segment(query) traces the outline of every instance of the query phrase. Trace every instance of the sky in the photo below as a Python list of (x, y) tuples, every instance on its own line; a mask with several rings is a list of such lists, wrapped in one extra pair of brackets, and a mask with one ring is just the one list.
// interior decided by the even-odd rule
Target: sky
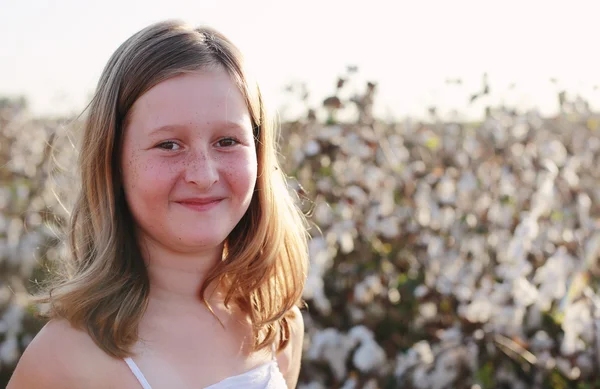
[[(359, 68), (347, 93), (363, 89), (366, 80), (378, 83), (375, 110), (380, 117), (395, 119), (426, 114), (428, 106), (437, 106), (442, 115), (456, 109), (466, 116), (481, 115), (484, 103), (504, 103), (524, 109), (536, 107), (548, 114), (557, 108), (557, 89), (564, 88), (572, 95), (579, 94), (591, 101), (593, 107), (600, 109), (600, 90), (593, 90), (594, 85), (600, 85), (600, 60), (598, 18), (600, 1), (476, 0), (361, 1), (313, 0), (292, 1), (234, 0), (108, 0), (98, 1), (66, 0), (0, 0), (0, 96), (27, 96), (33, 114), (50, 115), (79, 112), (92, 94), (103, 67), (114, 50), (131, 35), (148, 24), (164, 19), (178, 18), (193, 24), (205, 24), (220, 30), (237, 44), (249, 60), (269, 100), (285, 115), (299, 115), (302, 107), (289, 105), (296, 100), (282, 90), (288, 84), (306, 82), (311, 93), (309, 103), (315, 107), (334, 91), (337, 77), (344, 74), (349, 64)], [(468, 96), (479, 89), (483, 72), (488, 72), (492, 94), (488, 99), (468, 108)], [(462, 78), (463, 85), (445, 85), (447, 78)], [(556, 85), (548, 81), (552, 76), (559, 80)]]

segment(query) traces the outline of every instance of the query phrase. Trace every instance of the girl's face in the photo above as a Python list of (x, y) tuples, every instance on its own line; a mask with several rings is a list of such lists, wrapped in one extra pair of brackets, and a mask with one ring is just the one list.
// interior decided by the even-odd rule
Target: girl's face
[(257, 176), (257, 159), (250, 116), (242, 94), (223, 69), (180, 75), (157, 84), (136, 101), (131, 111), (129, 123), (125, 131), (121, 159), (123, 184), (127, 202), (137, 225), (139, 237), (171, 251), (190, 253), (213, 249), (222, 243), (247, 211), (253, 195)]

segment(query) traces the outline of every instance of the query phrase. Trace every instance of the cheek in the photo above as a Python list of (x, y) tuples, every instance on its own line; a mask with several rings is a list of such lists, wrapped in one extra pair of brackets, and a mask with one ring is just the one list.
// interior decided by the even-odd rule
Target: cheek
[(126, 196), (132, 210), (141, 209), (157, 209), (166, 202), (160, 199), (167, 199), (170, 192), (171, 185), (174, 174), (171, 168), (167, 164), (145, 159), (138, 155), (133, 154), (124, 160), (123, 169), (123, 185), (125, 190)]
[(257, 169), (256, 158), (249, 156), (242, 160), (232, 161), (231, 165), (227, 169), (229, 177), (228, 178), (232, 186), (240, 196), (244, 195), (251, 196), (255, 188), (257, 173)]

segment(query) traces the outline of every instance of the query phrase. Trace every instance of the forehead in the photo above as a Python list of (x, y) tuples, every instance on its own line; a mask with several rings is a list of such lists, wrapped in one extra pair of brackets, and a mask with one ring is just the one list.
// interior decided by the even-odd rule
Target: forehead
[(137, 131), (145, 132), (158, 127), (173, 125), (208, 125), (212, 123), (226, 122), (237, 123), (242, 126), (250, 128), (251, 124), (249, 111), (242, 93), (226, 71), (222, 69), (213, 69), (178, 75), (161, 82), (142, 95), (134, 104), (130, 113), (127, 127)]

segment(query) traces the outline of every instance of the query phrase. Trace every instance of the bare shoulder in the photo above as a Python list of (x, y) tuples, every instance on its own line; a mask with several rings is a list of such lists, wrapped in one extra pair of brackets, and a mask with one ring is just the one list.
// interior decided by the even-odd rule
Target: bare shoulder
[(104, 365), (110, 365), (112, 358), (108, 357), (92, 340), (86, 333), (71, 326), (66, 320), (53, 320), (46, 324), (28, 346), (22, 356), (8, 385), (7, 389), (15, 389), (41, 387), (50, 389), (55, 388), (86, 388), (107, 387), (105, 380), (98, 380)]
[(299, 375), (302, 356), (304, 336), (304, 322), (302, 314), (299, 308), (295, 306), (288, 313), (290, 328), (290, 339), (288, 345), (279, 354), (277, 358), (280, 368), (289, 388), (295, 388)]

